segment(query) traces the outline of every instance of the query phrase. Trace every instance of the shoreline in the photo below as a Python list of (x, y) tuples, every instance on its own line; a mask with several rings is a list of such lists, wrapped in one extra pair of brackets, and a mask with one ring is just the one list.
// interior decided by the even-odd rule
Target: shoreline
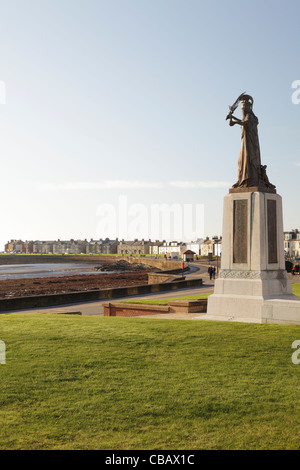
[(0, 265), (0, 281), (7, 280), (18, 280), (34, 278), (58, 277), (65, 276), (80, 275), (98, 273), (97, 268), (99, 264), (95, 265), (84, 263), (53, 263), (49, 264), (43, 263), (38, 263), (34, 264), (14, 264)]
[(52, 277), (41, 277), (18, 279), (0, 280), (0, 299), (15, 297), (25, 297), (39, 295), (58, 294), (65, 293), (80, 292), (103, 289), (134, 286), (147, 284), (148, 280), (148, 271), (141, 271), (131, 272), (102, 273), (75, 275), (71, 275)]
[[(117, 261), (114, 262), (106, 260), (99, 263), (91, 265), (83, 264), (87, 272), (81, 273), (72, 273), (67, 267), (65, 273), (58, 268), (53, 270), (55, 274), (52, 275), (52, 269), (47, 270), (39, 269), (40, 263), (35, 265), (36, 269), (30, 270), (30, 264), (27, 270), (28, 274), (24, 274), (25, 265), (7, 265), (17, 267), (12, 269), (12, 277), (0, 280), (0, 299), (27, 297), (41, 295), (64, 294), (79, 292), (136, 286), (143, 285), (148, 283), (148, 273), (155, 271), (155, 267), (144, 265), (132, 265), (129, 263)], [(76, 269), (80, 269), (80, 263), (78, 263)], [(22, 271), (17, 273), (19, 267)], [(49, 267), (54, 267), (52, 263)], [(2, 267), (5, 273), (5, 267)]]

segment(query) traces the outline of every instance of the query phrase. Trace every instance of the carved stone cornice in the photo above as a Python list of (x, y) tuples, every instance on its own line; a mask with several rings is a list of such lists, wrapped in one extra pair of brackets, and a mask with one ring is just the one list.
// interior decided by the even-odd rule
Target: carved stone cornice
[(226, 270), (221, 270), (219, 274), (219, 278), (232, 279), (286, 279), (287, 277), (286, 271), (282, 270), (263, 271), (245, 270), (234, 270), (224, 269)]

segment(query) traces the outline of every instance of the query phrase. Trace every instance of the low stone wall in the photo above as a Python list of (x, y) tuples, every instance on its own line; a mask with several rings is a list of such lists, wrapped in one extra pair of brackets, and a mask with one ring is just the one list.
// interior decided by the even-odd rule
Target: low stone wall
[(144, 315), (148, 315), (169, 313), (170, 309), (169, 306), (165, 306), (145, 305), (137, 304), (115, 303), (103, 303), (104, 312), (104, 316), (114, 316), (131, 317)]
[(148, 284), (157, 283), (171, 282), (183, 280), (185, 279), (184, 273), (189, 271), (189, 267), (188, 266), (183, 269), (182, 271), (182, 267), (176, 267), (175, 269), (173, 265), (173, 269), (165, 269), (161, 271), (148, 273)]
[(157, 272), (159, 273), (148, 273), (148, 282), (149, 284), (158, 283), (172, 282), (176, 281), (185, 280), (185, 277), (183, 277), (176, 275), (161, 273)]
[(181, 269), (182, 261), (180, 260), (167, 260), (163, 258), (164, 259), (155, 259), (146, 257), (134, 258), (127, 257), (125, 258), (118, 258), (120, 259), (124, 259), (129, 262), (132, 263), (144, 263), (144, 264), (152, 266), (162, 270), (163, 271), (168, 271), (168, 272), (176, 270)]
[(205, 299), (203, 300), (186, 300), (170, 301), (167, 306), (152, 305), (129, 303), (120, 303), (122, 302), (112, 303), (108, 302), (103, 304), (104, 310), (104, 316), (112, 316), (131, 317), (138, 316), (162, 314), (175, 313), (206, 313), (207, 309), (207, 300)]
[(118, 288), (98, 290), (76, 292), (60, 294), (43, 295), (35, 296), (21, 297), (0, 299), (0, 312), (13, 311), (25, 309), (33, 309), (41, 307), (49, 307), (53, 306), (109, 299), (159, 292), (169, 291), (192, 287), (200, 287), (202, 284), (202, 279), (194, 279), (179, 281), (165, 283), (151, 284)]
[(180, 313), (206, 313), (207, 309), (207, 299), (202, 299), (204, 300), (183, 300), (171, 301), (168, 303), (171, 312)]

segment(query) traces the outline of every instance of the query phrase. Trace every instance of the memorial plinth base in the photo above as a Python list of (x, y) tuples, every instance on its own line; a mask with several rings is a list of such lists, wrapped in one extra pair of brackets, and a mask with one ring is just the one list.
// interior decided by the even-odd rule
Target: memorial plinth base
[(282, 201), (279, 195), (269, 192), (248, 191), (230, 192), (224, 199), (222, 250), (222, 259), (220, 275), (216, 281), (213, 295), (209, 296), (208, 301), (207, 314), (201, 317), (202, 320), (219, 320), (264, 323), (300, 324), (300, 303), (298, 297), (292, 294), (292, 284), (286, 274), (283, 247)]
[[(204, 320), (233, 321), (241, 322), (262, 323), (291, 324), (300, 324), (300, 304), (298, 297), (291, 295), (286, 295), (270, 297), (257, 296), (253, 295), (221, 294), (213, 294), (208, 299), (208, 305), (207, 314), (200, 318)], [(245, 290), (251, 290), (251, 284)], [(253, 283), (253, 281), (248, 282)], [(239, 286), (243, 288), (244, 286)]]

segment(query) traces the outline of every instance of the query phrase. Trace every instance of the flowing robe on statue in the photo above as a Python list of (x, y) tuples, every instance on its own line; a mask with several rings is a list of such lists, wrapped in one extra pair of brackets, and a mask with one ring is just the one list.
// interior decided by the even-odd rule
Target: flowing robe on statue
[(258, 123), (257, 117), (251, 112), (244, 117), (242, 127), (241, 147), (238, 162), (238, 180), (235, 187), (244, 186), (259, 186), (261, 163), (260, 150), (257, 127)]

